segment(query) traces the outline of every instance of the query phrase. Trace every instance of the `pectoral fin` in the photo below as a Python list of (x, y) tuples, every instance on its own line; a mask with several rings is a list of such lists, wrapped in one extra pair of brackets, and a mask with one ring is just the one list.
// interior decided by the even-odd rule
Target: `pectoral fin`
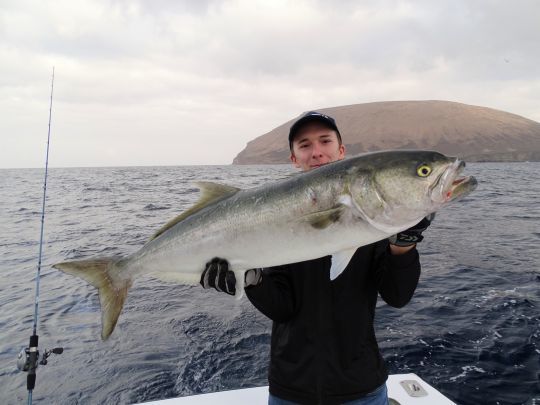
[(340, 205), (336, 207), (328, 210), (316, 212), (308, 215), (304, 216), (304, 219), (313, 227), (317, 229), (324, 229), (334, 223), (338, 222), (342, 215), (346, 207)]
[(337, 252), (333, 254), (331, 260), (330, 279), (335, 280), (343, 271), (347, 266), (355, 252), (356, 252), (357, 248), (353, 248), (351, 249)]

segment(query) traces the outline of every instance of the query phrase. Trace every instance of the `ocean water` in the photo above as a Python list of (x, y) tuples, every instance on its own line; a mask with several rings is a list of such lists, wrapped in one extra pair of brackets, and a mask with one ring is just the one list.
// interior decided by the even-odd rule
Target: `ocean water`
[[(156, 229), (197, 200), (197, 190), (191, 183), (196, 180), (210, 180), (248, 188), (284, 177), (292, 170), (287, 166), (182, 166), (172, 167), (86, 168), (51, 169), (49, 173), (38, 331), (41, 349), (63, 346), (64, 354), (50, 357), (48, 365), (38, 367), (34, 402), (45, 404), (125, 404), (212, 391), (265, 385), (271, 323), (253, 308), (247, 299), (237, 301), (225, 295), (193, 286), (170, 284), (147, 277), (135, 281), (116, 329), (108, 341), (100, 341), (100, 313), (97, 292), (81, 280), (51, 269), (51, 264), (70, 259), (128, 254), (138, 249)], [(375, 322), (381, 349), (392, 373), (414, 372), (459, 404), (540, 404), (540, 194), (540, 163), (468, 164), (466, 172), (479, 178), (479, 188), (466, 199), (441, 211), (419, 246), (423, 270), (418, 290), (408, 306), (397, 310), (380, 303)], [(16, 404), (26, 401), (26, 375), (16, 370), (16, 358), (20, 348), (27, 345), (32, 329), (43, 175), (42, 169), (0, 170), (0, 404)]]

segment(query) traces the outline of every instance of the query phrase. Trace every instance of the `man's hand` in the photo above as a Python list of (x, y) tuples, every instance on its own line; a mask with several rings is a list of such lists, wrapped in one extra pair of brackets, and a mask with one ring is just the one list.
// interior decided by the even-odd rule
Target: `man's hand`
[[(206, 289), (211, 288), (215, 288), (217, 291), (224, 292), (230, 295), (235, 295), (236, 289), (236, 280), (234, 272), (229, 270), (229, 265), (227, 260), (218, 258), (214, 258), (210, 262), (206, 263), (206, 267), (201, 276), (200, 284)], [(262, 269), (248, 269), (245, 274), (245, 287), (259, 284), (262, 279)]]
[(435, 217), (435, 213), (432, 213), (421, 220), (419, 223), (412, 227), (388, 238), (390, 243), (395, 246), (402, 247), (410, 247), (423, 240), (422, 234), (430, 225), (432, 221)]
[(230, 295), (235, 295), (236, 289), (235, 287), (236, 283), (234, 272), (230, 271), (228, 262), (226, 260), (218, 258), (213, 258), (210, 262), (206, 263), (206, 267), (201, 276), (200, 283), (204, 289), (215, 288), (217, 291), (224, 292)]

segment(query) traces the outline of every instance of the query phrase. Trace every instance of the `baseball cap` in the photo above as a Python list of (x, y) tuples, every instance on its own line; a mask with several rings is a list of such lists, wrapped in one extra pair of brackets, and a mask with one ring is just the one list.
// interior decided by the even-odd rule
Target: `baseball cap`
[(298, 120), (294, 122), (290, 129), (288, 138), (289, 140), (290, 149), (292, 150), (292, 142), (298, 131), (303, 125), (309, 122), (317, 121), (322, 123), (328, 127), (336, 131), (339, 140), (341, 143), (341, 135), (337, 127), (335, 120), (331, 117), (322, 113), (315, 111), (310, 111), (303, 114)]

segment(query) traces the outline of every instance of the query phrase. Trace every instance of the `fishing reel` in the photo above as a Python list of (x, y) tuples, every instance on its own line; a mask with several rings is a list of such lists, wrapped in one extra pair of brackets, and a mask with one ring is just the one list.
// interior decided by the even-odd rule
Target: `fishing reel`
[[(30, 348), (22, 348), (18, 355), (17, 362), (17, 366), (20, 371), (26, 372), (30, 370), (32, 361), (30, 354)], [(37, 365), (45, 365), (48, 363), (47, 358), (52, 354), (63, 354), (63, 348), (59, 347), (49, 350), (45, 350), (43, 354), (40, 355), (39, 350), (36, 350), (37, 354), (36, 356), (37, 360), (36, 367), (37, 369)]]
[(18, 355), (17, 366), (20, 371), (27, 372), (27, 389), (32, 391), (35, 386), (36, 372), (38, 365), (45, 365), (48, 363), (47, 359), (52, 354), (63, 354), (63, 348), (59, 347), (50, 350), (46, 350), (40, 355), (38, 348), (38, 336), (34, 334), (30, 338), (29, 347), (22, 348)]

